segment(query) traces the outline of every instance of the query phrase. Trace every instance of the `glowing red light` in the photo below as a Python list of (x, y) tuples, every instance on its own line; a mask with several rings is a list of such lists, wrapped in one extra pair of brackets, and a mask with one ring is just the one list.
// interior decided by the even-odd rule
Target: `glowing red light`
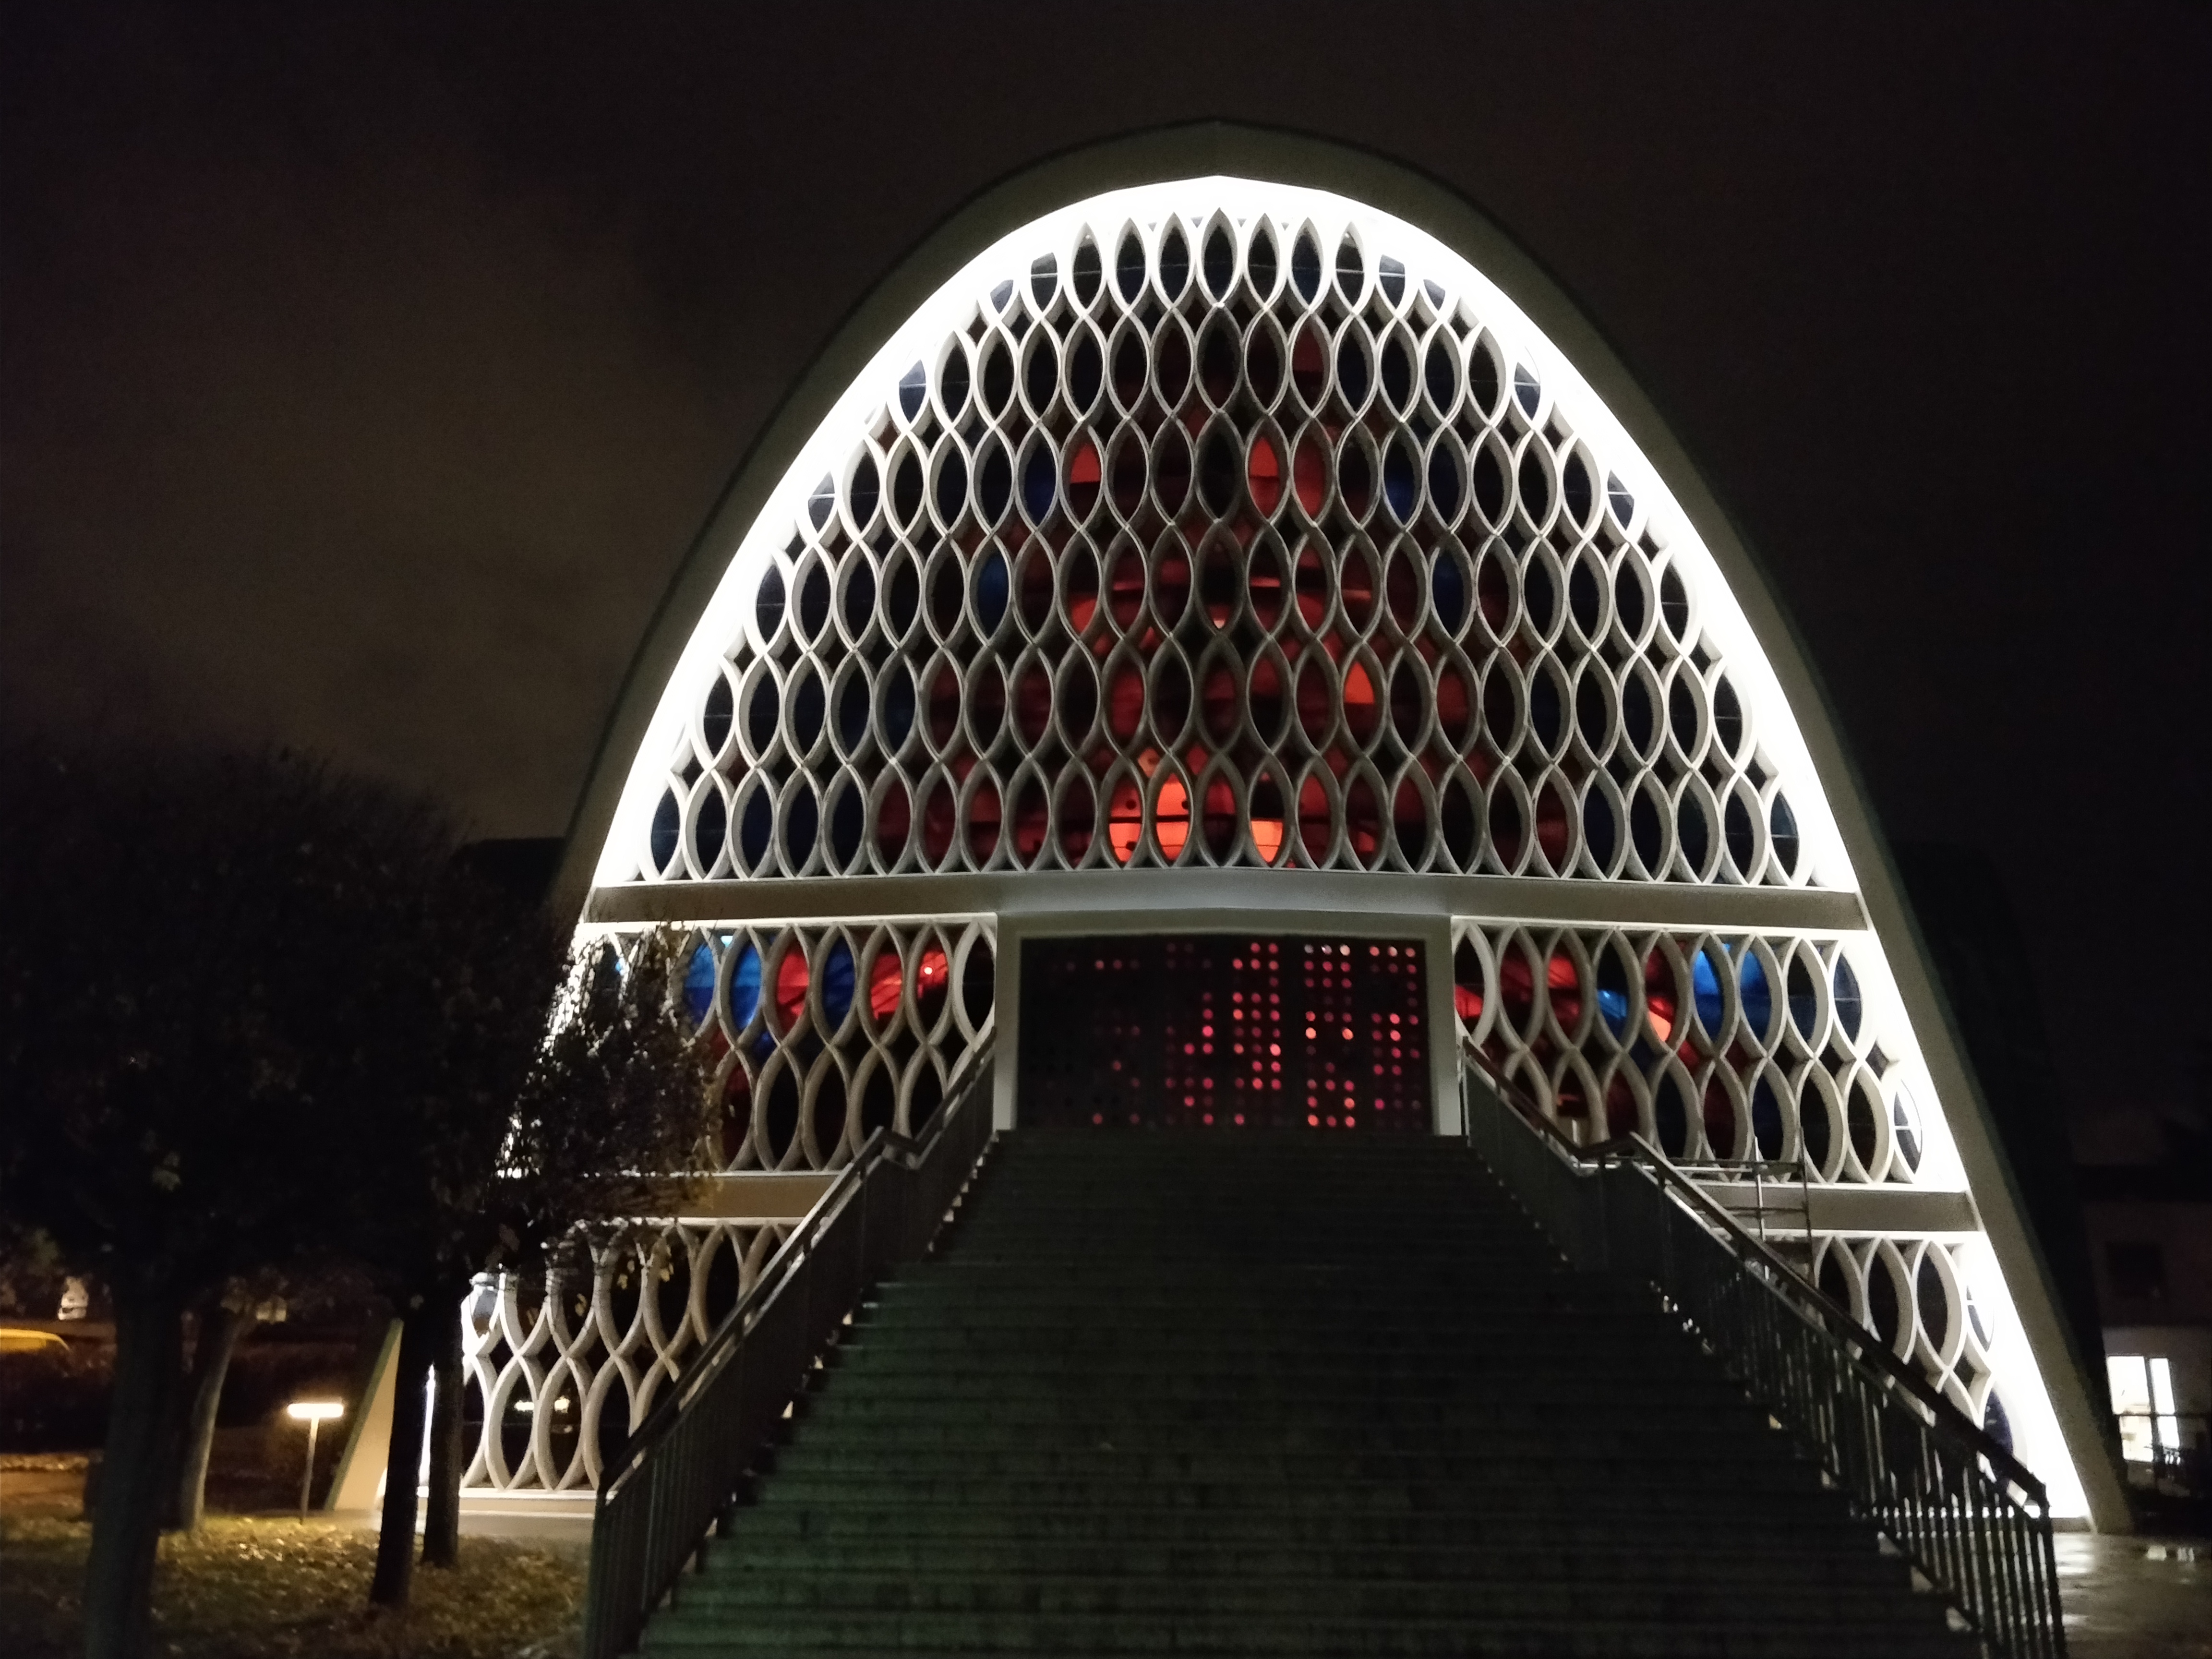
[(810, 981), (809, 966), (802, 951), (795, 946), (785, 951), (777, 969), (775, 1000), (781, 1030), (788, 1031), (799, 1020), (804, 1012)]

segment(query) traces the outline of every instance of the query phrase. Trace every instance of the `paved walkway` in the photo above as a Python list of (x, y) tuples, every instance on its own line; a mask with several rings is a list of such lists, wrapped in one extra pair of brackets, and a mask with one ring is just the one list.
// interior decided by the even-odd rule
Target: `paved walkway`
[(2070, 1659), (2212, 1659), (2212, 1542), (2069, 1533), (2059, 1534), (2055, 1543)]
[[(2066, 1533), (2056, 1540), (2071, 1659), (2212, 1659), (2212, 1540), (2179, 1540)], [(73, 1517), (78, 1513), (82, 1479), (81, 1471), (0, 1469), (0, 1515)], [(580, 1559), (589, 1553), (590, 1522), (578, 1517), (470, 1514), (463, 1518), (464, 1533), (526, 1542)], [(343, 1523), (374, 1525), (374, 1516), (332, 1517)]]

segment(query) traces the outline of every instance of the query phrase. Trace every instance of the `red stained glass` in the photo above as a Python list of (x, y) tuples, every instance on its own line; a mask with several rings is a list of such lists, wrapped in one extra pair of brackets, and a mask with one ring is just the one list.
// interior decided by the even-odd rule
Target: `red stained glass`
[(1067, 464), (1066, 495), (1072, 516), (1079, 523), (1088, 517), (1099, 495), (1101, 475), (1100, 458), (1095, 442), (1086, 434), (1079, 441), (1070, 453)]
[(1607, 1134), (1616, 1137), (1625, 1137), (1636, 1132), (1640, 1127), (1637, 1104), (1630, 1085), (1617, 1073), (1607, 1090), (1605, 1104)]
[(1710, 1149), (1716, 1158), (1725, 1159), (1735, 1157), (1736, 1121), (1733, 1104), (1722, 1085), (1716, 1079), (1708, 1084), (1702, 1103), (1702, 1118)]
[(1247, 588), (1254, 615), (1262, 627), (1273, 632), (1281, 618), (1284, 596), (1282, 568), (1274, 549), (1265, 541), (1253, 549), (1248, 562)]
[(1583, 1002), (1583, 990), (1573, 958), (1562, 952), (1551, 956), (1547, 969), (1547, 986), (1553, 1010), (1560, 1026), (1571, 1032), (1579, 1019)]
[(871, 963), (868, 984), (868, 1006), (872, 1016), (879, 1022), (890, 1018), (899, 1008), (902, 993), (902, 965), (896, 949), (886, 946), (880, 950)]
[(1644, 965), (1645, 996), (1648, 1024), (1656, 1040), (1664, 1046), (1673, 1036), (1676, 1018), (1677, 1003), (1673, 976), (1665, 957), (1656, 951), (1647, 957)]
[(1107, 696), (1107, 727), (1115, 742), (1125, 744), (1134, 738), (1144, 714), (1145, 689), (1141, 672), (1133, 663), (1124, 662), (1111, 671)]
[(778, 1017), (778, 1031), (788, 1031), (799, 1020), (804, 1012), (810, 981), (809, 967), (803, 951), (795, 945), (787, 951), (778, 964), (774, 1000)]
[(1062, 580), (1066, 597), (1066, 609), (1072, 631), (1079, 635), (1087, 629), (1097, 606), (1098, 576), (1096, 563), (1087, 552), (1073, 550), (1066, 557)]
[(942, 948), (933, 945), (925, 948), (918, 960), (915, 973), (915, 1000), (924, 1030), (933, 1027), (944, 1006), (949, 988), (950, 975), (949, 959)]
[(1041, 739), (1049, 722), (1051, 709), (1051, 681), (1042, 664), (1032, 662), (1022, 673), (1016, 687), (1015, 710), (1017, 726), (1025, 742), (1033, 744)]
[(1218, 744), (1226, 744), (1235, 738), (1239, 726), (1240, 712), (1236, 677), (1229, 665), (1217, 658), (1204, 670), (1201, 690), (1201, 712), (1206, 732)]
[(1507, 1014), (1516, 1029), (1525, 1030), (1534, 1006), (1534, 974), (1523, 949), (1516, 944), (1509, 946), (1502, 952), (1499, 965), (1500, 987)]
[(1567, 812), (1556, 781), (1547, 782), (1536, 798), (1537, 838), (1540, 848), (1556, 872), (1563, 870), (1571, 838), (1571, 828)]
[(1332, 815), (1326, 789), (1318, 778), (1308, 776), (1300, 788), (1297, 805), (1301, 842), (1309, 858), (1317, 865), (1326, 859), (1329, 852), (1333, 834)]
[(1204, 793), (1202, 823), (1207, 850), (1217, 861), (1226, 862), (1234, 853), (1239, 816), (1234, 787), (1224, 779), (1217, 778), (1206, 785)]
[(1352, 851), (1363, 864), (1371, 864), (1376, 860), (1380, 842), (1380, 817), (1374, 793), (1364, 778), (1355, 777), (1344, 792), (1346, 836)]
[(1356, 660), (1346, 669), (1343, 683), (1343, 697), (1346, 722), (1354, 738), (1364, 744), (1373, 736), (1376, 729), (1379, 714), (1375, 687), (1364, 667)]
[(1127, 864), (1134, 855), (1142, 829), (1141, 796), (1134, 781), (1125, 777), (1115, 785), (1108, 802), (1108, 821), (1109, 848), (1117, 863)]
[(933, 868), (941, 864), (952, 846), (956, 801), (948, 781), (940, 779), (926, 799), (922, 813), (921, 838), (925, 859)]
[(1012, 827), (1014, 852), (1018, 861), (1026, 867), (1036, 862), (1045, 844), (1048, 815), (1042, 782), (1033, 775), (1024, 781), (1015, 801)]
[(1293, 580), (1299, 616), (1309, 628), (1318, 628), (1325, 617), (1329, 602), (1328, 574), (1321, 553), (1313, 542), (1303, 542), (1295, 562)]
[(997, 787), (988, 780), (981, 782), (969, 798), (966, 814), (968, 842), (971, 857), (979, 866), (988, 862), (996, 851), (1000, 829), (1000, 799)]
[(1121, 552), (1113, 557), (1109, 568), (1108, 598), (1109, 613), (1115, 625), (1125, 629), (1133, 624), (1143, 606), (1146, 586), (1146, 576), (1143, 556), (1133, 546), (1125, 545)]
[(1179, 779), (1170, 776), (1161, 784), (1155, 799), (1155, 832), (1161, 854), (1170, 862), (1179, 857), (1188, 837), (1188, 798), (1184, 786)]
[(1272, 516), (1281, 499), (1282, 487), (1279, 460), (1273, 446), (1265, 436), (1255, 439), (1248, 463), (1248, 483), (1253, 501), (1263, 515)]
[(1293, 456), (1293, 485), (1302, 508), (1310, 518), (1318, 515), (1327, 497), (1328, 477), (1328, 457), (1325, 445), (1310, 432), (1299, 441)]
[(877, 843), (879, 854), (886, 866), (894, 865), (904, 853), (910, 830), (910, 803), (904, 784), (894, 780), (885, 789), (878, 807)]

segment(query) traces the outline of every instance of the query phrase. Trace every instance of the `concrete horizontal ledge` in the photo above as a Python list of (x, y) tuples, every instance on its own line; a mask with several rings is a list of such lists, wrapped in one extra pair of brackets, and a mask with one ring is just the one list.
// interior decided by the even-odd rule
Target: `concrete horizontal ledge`
[(1764, 1205), (1770, 1232), (1794, 1232), (1802, 1226), (1817, 1234), (1863, 1237), (1963, 1237), (1981, 1232), (1980, 1218), (1968, 1192), (1925, 1189), (1903, 1185), (1766, 1185), (1762, 1191), (1748, 1182), (1700, 1182), (1706, 1194), (1747, 1221)]
[(1355, 912), (1385, 917), (1455, 915), (1546, 923), (1743, 932), (1853, 933), (1869, 925), (1856, 893), (1826, 890), (1356, 872), (1200, 868), (1034, 872), (625, 884), (593, 889), (583, 913), (589, 923), (701, 923), (1095, 912), (1103, 916), (1139, 912), (1159, 916), (1161, 926), (1206, 911)]
[(686, 1222), (790, 1222), (802, 1218), (813, 1208), (836, 1179), (836, 1172), (806, 1171), (779, 1172), (751, 1171), (694, 1177), (670, 1194), (665, 1217)]
[(504, 1490), (485, 1487), (465, 1487), (461, 1493), (461, 1511), (465, 1517), (481, 1519), (496, 1517), (502, 1520), (536, 1523), (563, 1522), (571, 1528), (580, 1522), (587, 1528), (594, 1517), (597, 1498), (596, 1489), (588, 1486), (548, 1492), (541, 1488)]

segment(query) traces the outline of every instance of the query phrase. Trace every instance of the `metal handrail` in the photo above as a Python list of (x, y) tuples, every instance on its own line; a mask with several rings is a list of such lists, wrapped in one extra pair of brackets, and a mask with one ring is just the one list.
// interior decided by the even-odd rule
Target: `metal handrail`
[[(1638, 1133), (1580, 1146), (1479, 1048), (1462, 1046), (1497, 1101), (1576, 1176), (1634, 1171), (1664, 1200), (1658, 1249), (1638, 1249), (1636, 1265), (1757, 1398), (1975, 1633), (1998, 1653), (2062, 1659), (2065, 1650), (2048, 1496), (2040, 1480), (1911, 1366), (1711, 1197), (1653, 1143)], [(1698, 1277), (1698, 1239), (1727, 1249), (1729, 1281)], [(1689, 1222), (1694, 1239), (1666, 1224), (1672, 1216)], [(1748, 1302), (1738, 1291), (1746, 1284), (1766, 1292)], [(1474, 1113), (1466, 1111), (1462, 1124), (1472, 1144)]]
[(914, 1139), (879, 1127), (805, 1216), (605, 1472), (597, 1497), (581, 1644), (582, 1659), (611, 1659), (633, 1650), (650, 1613), (672, 1589), (805, 1383), (807, 1375), (864, 1293), (890, 1266), (923, 1255), (991, 1139), (988, 1094), (992, 1044), (983, 1043), (956, 1071), (939, 1110)]

